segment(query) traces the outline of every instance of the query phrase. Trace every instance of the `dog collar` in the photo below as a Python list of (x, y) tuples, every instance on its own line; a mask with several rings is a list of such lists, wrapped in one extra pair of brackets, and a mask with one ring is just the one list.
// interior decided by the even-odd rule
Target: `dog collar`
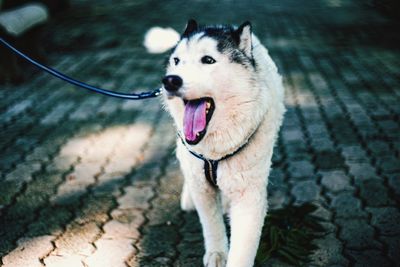
[(182, 143), (191, 154), (195, 157), (201, 160), (203, 160), (204, 164), (204, 172), (206, 179), (212, 187), (216, 188), (217, 189), (218, 188), (217, 179), (217, 171), (218, 165), (220, 161), (228, 159), (237, 154), (244, 149), (255, 134), (259, 127), (259, 125), (249, 137), (246, 142), (233, 152), (224, 156), (218, 160), (214, 160), (208, 159), (201, 154), (197, 153), (193, 151), (189, 148), (180, 134), (178, 132), (178, 135)]

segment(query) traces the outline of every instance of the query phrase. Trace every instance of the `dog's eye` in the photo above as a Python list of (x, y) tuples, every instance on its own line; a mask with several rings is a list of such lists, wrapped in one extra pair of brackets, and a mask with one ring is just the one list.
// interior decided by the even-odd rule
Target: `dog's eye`
[(209, 56), (204, 56), (201, 58), (201, 62), (204, 64), (213, 64), (217, 61), (216, 60)]
[(174, 58), (173, 58), (175, 65), (178, 65), (180, 61), (180, 59), (176, 57)]

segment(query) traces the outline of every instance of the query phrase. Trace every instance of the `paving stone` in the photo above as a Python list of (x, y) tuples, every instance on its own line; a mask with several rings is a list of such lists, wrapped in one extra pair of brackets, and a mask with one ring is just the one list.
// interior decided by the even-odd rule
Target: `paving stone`
[(284, 145), (287, 157), (291, 160), (289, 161), (295, 161), (310, 160), (312, 156), (309, 152), (309, 151), (303, 142), (302, 143), (298, 142), (292, 142)]
[(279, 149), (278, 147), (274, 147), (274, 149), (272, 159), (272, 168), (276, 168), (282, 166), (283, 162), (284, 164), (283, 154)]
[(370, 248), (382, 249), (382, 244), (375, 239), (375, 235), (373, 227), (368, 224), (366, 220), (354, 219), (339, 219), (334, 222), (340, 225), (340, 229), (339, 238), (344, 241), (345, 241), (345, 245), (347, 249), (361, 250), (365, 249)]
[(400, 175), (389, 175), (388, 179), (388, 183), (390, 187), (395, 193), (397, 196), (397, 198), (400, 198)]
[(340, 146), (347, 146), (357, 144), (358, 142), (357, 138), (355, 134), (352, 130), (349, 129), (349, 127), (352, 127), (348, 124), (342, 123), (338, 123), (338, 121), (337, 121), (333, 123), (337, 124), (339, 125), (335, 125), (335, 129), (333, 130), (335, 133), (335, 137)]
[(15, 181), (28, 182), (32, 180), (32, 174), (40, 170), (41, 166), (39, 163), (33, 163), (35, 162), (31, 163), (26, 163), (28, 164), (21, 163), (17, 166), (15, 170), (6, 175), (5, 180), (8, 181)]
[(63, 103), (54, 107), (45, 117), (41, 119), (40, 123), (44, 125), (49, 125), (58, 123), (67, 113), (68, 112), (73, 108), (74, 104), (73, 102), (68, 101), (64, 101)]
[(317, 124), (307, 124), (307, 127), (306, 125), (309, 135), (313, 136), (311, 138), (320, 136), (325, 137), (329, 137), (329, 132), (325, 125), (320, 123), (315, 123)]
[(320, 197), (320, 189), (316, 183), (315, 181), (305, 181), (303, 182), (299, 182), (292, 188), (291, 192), (295, 199), (296, 204), (299, 204), (312, 201), (318, 200)]
[[(166, 264), (168, 258), (166, 257), (157, 257), (155, 258), (139, 258), (138, 261), (139, 266), (154, 267), (158, 267), (169, 266), (171, 265)], [(183, 265), (186, 266), (198, 266), (196, 265)]]
[(331, 206), (334, 210), (336, 213), (336, 217), (339, 218), (366, 218), (368, 214), (364, 211), (362, 209), (361, 201), (353, 196), (351, 193), (340, 193), (332, 198), (331, 205)]
[(2, 170), (1, 174), (4, 175), (14, 166), (15, 162), (18, 162), (22, 157), (20, 153), (18, 153), (18, 151), (13, 150), (11, 151), (4, 151), (2, 157), (0, 161), (0, 166)]
[(130, 181), (133, 185), (142, 186), (156, 186), (157, 184), (157, 179), (162, 176), (162, 171), (160, 167), (160, 166), (155, 165), (158, 163), (154, 162), (149, 162), (147, 165), (147, 163), (138, 167), (136, 170), (133, 175), (128, 175), (128, 177)]
[(382, 181), (374, 180), (368, 180), (360, 183), (359, 187), (360, 189), (360, 196), (365, 202), (367, 206), (374, 207), (392, 205), (394, 205), (394, 201), (389, 198), (389, 196), (387, 188), (383, 185)]
[(51, 196), (51, 195), (55, 193), (55, 187), (62, 182), (63, 178), (62, 175), (58, 174), (39, 173), (35, 175), (35, 180), (30, 183), (27, 187), (27, 191), (26, 189), (25, 194), (37, 195), (41, 195), (41, 197), (45, 197), (47, 198)]
[(71, 139), (61, 148), (59, 155), (63, 157), (76, 157), (83, 156), (86, 149), (88, 149), (92, 144), (92, 140), (89, 138), (88, 138), (79, 137)]
[(59, 182), (58, 177), (50, 176), (39, 175), (36, 179), (27, 186), (24, 194), (18, 196), (15, 203), (9, 211), (7, 215), (10, 219), (18, 220), (18, 219), (31, 217), (35, 216), (35, 212), (42, 207), (45, 206), (50, 196), (53, 192), (53, 186)]
[(369, 142), (367, 144), (370, 151), (376, 156), (382, 156), (386, 155), (390, 153), (390, 149), (388, 144), (385, 142), (377, 140)]
[(183, 213), (183, 216), (184, 220), (186, 223), (182, 226), (181, 231), (184, 234), (190, 233), (195, 234), (200, 234), (201, 232), (201, 225), (198, 216), (196, 212), (189, 212), (187, 213)]
[(27, 136), (18, 138), (15, 142), (15, 148), (18, 149), (19, 149), (20, 147), (21, 151), (26, 152), (30, 151), (33, 146), (37, 145), (38, 142), (37, 137), (38, 136), (33, 136), (33, 133), (31, 136)]
[[(202, 250), (204, 250), (203, 241), (203, 237), (200, 232), (196, 233), (189, 233), (182, 231), (181, 230), (182, 239), (184, 242), (189, 243), (200, 243)], [(182, 243), (178, 245), (184, 247), (188, 244), (184, 245)]]
[(46, 171), (49, 172), (60, 172), (62, 173), (67, 171), (71, 169), (73, 164), (78, 160), (78, 157), (74, 156), (56, 156), (50, 163), (50, 164), (46, 166)]
[(132, 157), (130, 158), (119, 159), (113, 158), (113, 159), (110, 163), (106, 165), (104, 170), (106, 174), (107, 173), (111, 173), (128, 174), (133, 168), (136, 165), (137, 161)]
[(271, 168), (270, 174), (268, 178), (268, 187), (269, 189), (273, 189), (279, 187), (285, 186), (285, 174), (283, 170), (282, 169), (274, 168), (272, 170)]
[(153, 204), (154, 209), (147, 213), (147, 217), (149, 220), (149, 225), (153, 225), (164, 224), (168, 225), (172, 224), (176, 224), (177, 221), (179, 221), (180, 211), (181, 213), (179, 202), (179, 197), (172, 195), (168, 195), (170, 196), (160, 197), (152, 201), (152, 206)]
[(400, 173), (400, 161), (398, 158), (394, 157), (389, 157), (385, 156), (387, 157), (382, 157), (378, 158), (377, 163), (378, 168), (380, 168), (381, 169), (383, 173)]
[(354, 189), (351, 185), (351, 181), (350, 177), (343, 172), (344, 171), (335, 170), (333, 171), (327, 171), (317, 172), (322, 176), (321, 180), (321, 184), (328, 190), (334, 193), (336, 193), (342, 191), (353, 191)]
[(327, 266), (337, 264), (341, 266), (348, 266), (348, 260), (344, 258), (341, 253), (342, 249), (342, 245), (340, 241), (332, 234), (331, 234), (319, 239), (315, 240), (313, 243), (319, 247), (312, 254), (311, 258), (313, 265), (318, 266)]
[(334, 145), (333, 141), (326, 137), (323, 136), (319, 137), (315, 137), (311, 138), (310, 143), (313, 149), (316, 153), (322, 153), (322, 155), (319, 155), (319, 163), (321, 164), (322, 168), (341, 168), (342, 166), (342, 159), (341, 159), (335, 155), (336, 156), (332, 159), (336, 159), (335, 160), (329, 163), (323, 161), (324, 154), (326, 154), (328, 150), (329, 151), (335, 150), (334, 149)]
[(127, 261), (126, 260), (126, 265), (130, 267), (139, 267), (141, 266), (140, 263), (139, 257), (136, 255), (132, 255), (132, 257), (131, 255)]
[(120, 190), (126, 182), (126, 181), (125, 177), (110, 175), (109, 177), (113, 177), (109, 180), (105, 181), (104, 175), (102, 178), (98, 177), (97, 178), (98, 183), (93, 187), (92, 188), (92, 194), (99, 197), (102, 196), (109, 196), (118, 197), (123, 194)]
[(96, 250), (92, 244), (96, 237), (100, 236), (101, 231), (95, 223), (88, 223), (83, 225), (79, 225), (75, 223), (71, 223), (67, 228), (65, 232), (58, 238), (55, 241), (56, 250), (51, 253), (51, 255), (74, 255), (89, 256)]
[(372, 225), (378, 228), (379, 233), (382, 235), (388, 236), (399, 235), (400, 233), (400, 224), (398, 223), (400, 220), (400, 213), (397, 208), (391, 207), (382, 207), (380, 208), (366, 208), (369, 213), (371, 213), (372, 217), (371, 222)]
[(78, 255), (50, 255), (44, 259), (44, 262), (46, 266), (55, 267), (72, 267), (70, 266), (79, 267), (84, 267), (84, 265), (82, 261), (82, 257)]
[(85, 199), (84, 203), (76, 214), (76, 219), (74, 220), (80, 224), (82, 224), (91, 222), (95, 222), (99, 224), (104, 223), (110, 219), (108, 213), (112, 208), (116, 206), (112, 196), (100, 195), (102, 196), (90, 196)]
[(346, 162), (363, 163), (365, 163), (369, 161), (368, 157), (365, 151), (361, 146), (354, 145), (352, 146), (342, 146), (341, 149), (341, 154), (344, 158)]
[(136, 187), (126, 187), (125, 190), (125, 195), (124, 195), (118, 199), (119, 207), (121, 209), (128, 209), (132, 208), (145, 209), (149, 208), (149, 204), (148, 202), (154, 195), (152, 188), (148, 187), (134, 188)]
[(0, 194), (0, 210), (7, 205), (11, 204), (12, 201), (14, 196), (22, 189), (23, 185), (24, 184), (20, 181), (0, 181), (0, 185), (2, 189), (2, 194)]
[(308, 161), (302, 160), (304, 161), (293, 161), (289, 162), (289, 166), (288, 168), (289, 174), (291, 179), (302, 179), (300, 178), (306, 179), (312, 177), (314, 177), (314, 166)]
[(264, 267), (273, 267), (277, 266), (284, 267), (291, 267), (294, 265), (291, 265), (280, 260), (275, 258), (273, 258), (269, 259), (264, 265), (261, 266)]
[(53, 195), (50, 199), (50, 203), (63, 206), (75, 206), (79, 205), (80, 198), (87, 193), (87, 189), (81, 185), (79, 184), (62, 184), (62, 185), (58, 187), (57, 195)]
[(163, 256), (170, 257), (174, 257), (177, 253), (175, 249), (177, 243), (179, 239), (179, 233), (174, 225), (159, 225), (155, 226), (149, 226), (144, 229), (143, 238), (140, 243), (141, 254), (147, 257), (152, 256), (150, 257)]
[(132, 240), (125, 238), (126, 239), (121, 238), (117, 239), (100, 239), (97, 241), (95, 243), (97, 249), (94, 254), (88, 257), (85, 261), (88, 266), (99, 267), (107, 267), (111, 266), (120, 267), (127, 267), (125, 262), (132, 253), (135, 253), (135, 249), (132, 245)]
[(101, 101), (100, 98), (90, 97), (86, 99), (85, 99), (83, 103), (76, 109), (73, 112), (69, 114), (69, 119), (73, 121), (81, 121), (89, 119), (92, 114), (94, 114), (90, 111), (94, 109), (99, 105)]
[(272, 189), (268, 189), (268, 203), (269, 209), (273, 210), (274, 209), (282, 208), (289, 203), (289, 196), (287, 188), (281, 187), (277, 187), (271, 188), (271, 186), (268, 187)]
[(376, 179), (379, 177), (378, 176), (375, 169), (371, 164), (367, 163), (347, 163), (347, 164), (349, 168), (349, 174), (353, 176), (356, 184), (361, 183), (359, 182), (367, 180), (372, 179)]
[(282, 134), (282, 138), (283, 142), (287, 141), (285, 142), (299, 141), (304, 139), (304, 136), (301, 130), (299, 129), (290, 129), (292, 130), (284, 131)]
[(313, 204), (318, 208), (313, 212), (311, 214), (324, 220), (328, 222), (328, 221), (332, 221), (332, 212), (328, 209), (327, 204), (325, 200), (323, 201), (319, 200), (321, 201), (313, 202)]
[(31, 99), (25, 99), (21, 101), (16, 103), (10, 107), (1, 115), (0, 120), (5, 122), (9, 122), (11, 119), (20, 114), (24, 112), (29, 108), (32, 106), (33, 102)]
[(381, 128), (388, 132), (396, 131), (398, 132), (400, 130), (397, 122), (392, 120), (380, 120), (377, 122)]
[(139, 231), (133, 226), (135, 225), (121, 223), (115, 220), (111, 220), (106, 223), (103, 227), (103, 231), (105, 232), (102, 238), (117, 239), (125, 238), (134, 239), (139, 239), (140, 235)]
[(169, 258), (165, 257), (157, 257), (152, 260), (156, 263), (167, 265), (171, 263), (173, 261)]
[(355, 262), (354, 266), (360, 267), (369, 266), (382, 266), (386, 267), (392, 266), (391, 262), (387, 259), (385, 257), (380, 251), (376, 250), (365, 250), (361, 251), (351, 250), (346, 250), (345, 253)]
[(52, 154), (52, 151), (49, 151), (46, 147), (38, 146), (40, 147), (36, 147), (31, 153), (26, 156), (26, 160), (29, 161), (43, 162), (47, 162), (49, 159), (49, 155)]
[(56, 236), (61, 234), (64, 230), (64, 226), (71, 220), (72, 216), (71, 212), (65, 208), (59, 207), (56, 208), (51, 206), (48, 206), (40, 210), (40, 214), (35, 222), (29, 225), (26, 236), (31, 237), (46, 235), (52, 235)]
[(22, 237), (24, 233), (24, 229), (25, 225), (33, 218), (26, 216), (28, 217), (17, 220), (8, 219), (5, 215), (4, 219), (0, 220), (0, 235), (2, 242), (0, 242), (0, 255), (5, 255), (13, 249), (15, 248), (15, 244), (17, 240), (21, 238), (21, 235)]
[(4, 266), (10, 267), (15, 266), (15, 267), (26, 266), (30, 266), (34, 267), (39, 266), (41, 267), (42, 265), (39, 259), (47, 255), (53, 248), (51, 241), (56, 237), (53, 236), (46, 235), (44, 236), (29, 238), (23, 238), (18, 241), (17, 248), (11, 252), (2, 259)]
[(107, 116), (112, 114), (117, 111), (121, 104), (120, 102), (116, 102), (116, 99), (112, 99), (110, 98), (106, 100), (106, 102), (101, 106), (100, 107), (98, 111), (97, 110), (98, 115), (103, 116)]
[(144, 215), (143, 214), (140, 210), (134, 209), (116, 209), (111, 212), (111, 215), (113, 219), (123, 224), (128, 224), (133, 227), (135, 228), (139, 228), (145, 221)]
[(95, 163), (80, 163), (74, 166), (74, 170), (67, 177), (66, 182), (72, 184), (79, 184), (83, 186), (91, 184), (95, 182), (95, 178), (101, 171), (102, 164), (97, 162)]
[[(202, 258), (205, 252), (204, 247), (203, 238), (200, 238), (200, 239), (188, 242), (186, 241), (187, 239), (183, 242), (179, 244), (177, 248), (179, 252), (179, 258), (183, 259), (190, 258)], [(201, 235), (198, 236), (202, 237)]]
[(400, 252), (399, 254), (400, 248), (400, 236), (398, 235), (396, 236), (381, 236), (380, 239), (381, 240), (385, 243), (388, 248), (388, 254), (392, 262), (398, 263), (400, 260)]
[(332, 151), (321, 151), (317, 153), (316, 153), (315, 157), (316, 155), (315, 163), (319, 169), (324, 170), (328, 170), (343, 169), (344, 167), (344, 161), (340, 155), (341, 154), (336, 153)]

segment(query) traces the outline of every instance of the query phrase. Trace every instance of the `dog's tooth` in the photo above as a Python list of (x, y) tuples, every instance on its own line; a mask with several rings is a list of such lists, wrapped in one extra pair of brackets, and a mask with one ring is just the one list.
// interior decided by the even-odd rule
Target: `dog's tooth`
[(200, 135), (200, 133), (197, 133), (196, 136), (199, 137)]
[(210, 102), (206, 102), (206, 107), (208, 110), (211, 106), (211, 103)]

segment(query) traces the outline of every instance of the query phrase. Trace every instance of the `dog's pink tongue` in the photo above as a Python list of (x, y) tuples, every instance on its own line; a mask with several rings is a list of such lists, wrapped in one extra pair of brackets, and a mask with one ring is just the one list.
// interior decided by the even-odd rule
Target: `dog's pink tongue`
[(206, 100), (197, 100), (195, 101), (188, 101), (185, 107), (184, 117), (183, 124), (184, 132), (186, 140), (191, 141), (196, 140), (196, 135), (204, 130), (206, 126)]

